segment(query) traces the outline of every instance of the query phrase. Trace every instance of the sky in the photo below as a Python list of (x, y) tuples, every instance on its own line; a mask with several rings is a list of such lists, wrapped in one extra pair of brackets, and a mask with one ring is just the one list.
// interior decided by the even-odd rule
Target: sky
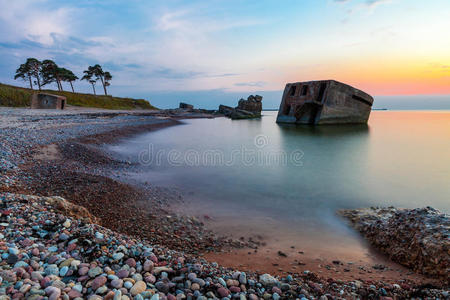
[[(212, 108), (221, 103), (232, 105), (240, 98), (256, 93), (264, 96), (264, 108), (278, 107), (285, 84), (291, 82), (325, 79), (339, 80), (370, 93), (384, 108), (397, 101), (405, 103), (410, 95), (425, 95), (426, 102), (416, 101), (426, 108), (432, 108), (438, 103), (450, 106), (450, 0), (263, 0), (252, 1), (228, 0), (189, 1), (173, 0), (156, 1), (132, 0), (123, 1), (75, 0), (0, 0), (0, 82), (25, 86), (26, 82), (13, 80), (15, 69), (29, 57), (40, 59), (53, 59), (58, 65), (72, 70), (80, 77), (87, 66), (99, 63), (114, 76), (109, 89), (113, 95), (146, 98), (159, 107), (174, 107), (181, 101), (189, 102), (201, 107)], [(83, 92), (92, 92), (88, 82), (75, 82), (75, 90)]]

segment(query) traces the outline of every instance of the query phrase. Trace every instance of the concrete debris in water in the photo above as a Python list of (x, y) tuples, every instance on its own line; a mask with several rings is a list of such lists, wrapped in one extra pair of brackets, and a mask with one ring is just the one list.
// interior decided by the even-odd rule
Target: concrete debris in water
[(251, 95), (246, 99), (239, 99), (238, 106), (234, 108), (229, 106), (221, 105), (219, 107), (218, 113), (222, 114), (232, 119), (246, 119), (257, 118), (261, 117), (262, 105), (262, 101), (263, 97), (258, 95)]
[(362, 91), (340, 82), (332, 80), (323, 80), (321, 81), (312, 81), (306, 82), (288, 83), (285, 88), (283, 96), (279, 109), (277, 119), (277, 123), (285, 123), (308, 124), (314, 125), (321, 124), (338, 124), (361, 123), (367, 123), (373, 102), (373, 97)]
[(179, 108), (182, 109), (193, 110), (194, 108), (194, 106), (193, 105), (181, 102), (180, 101)]

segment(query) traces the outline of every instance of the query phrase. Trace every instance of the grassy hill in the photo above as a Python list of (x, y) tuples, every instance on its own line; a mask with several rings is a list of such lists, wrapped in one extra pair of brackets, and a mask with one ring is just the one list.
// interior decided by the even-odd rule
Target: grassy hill
[[(128, 110), (135, 109), (157, 109), (151, 105), (148, 101), (141, 99), (124, 98), (109, 96), (96, 96), (92, 94), (87, 94), (67, 92), (62, 92), (51, 90), (42, 90), (42, 92), (64, 96), (67, 98), (67, 104), (75, 106), (86, 107), (92, 107), (108, 109), (124, 109)], [(38, 91), (0, 83), (0, 106), (19, 107), (23, 107), (30, 106), (31, 97), (33, 92), (37, 92)]]

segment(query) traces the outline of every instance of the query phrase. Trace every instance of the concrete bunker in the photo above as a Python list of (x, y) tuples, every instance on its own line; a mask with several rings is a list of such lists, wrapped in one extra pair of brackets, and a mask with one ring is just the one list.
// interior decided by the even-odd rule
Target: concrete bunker
[(63, 110), (65, 108), (66, 104), (66, 97), (62, 96), (49, 94), (45, 93), (36, 93), (32, 95), (31, 104), (31, 108), (34, 109), (59, 109)]
[(279, 109), (276, 123), (317, 124), (334, 124), (357, 123), (367, 123), (373, 102), (373, 98), (366, 93), (360, 90), (343, 83), (333, 80), (324, 80), (320, 81), (314, 81), (291, 83), (286, 85), (282, 100)]

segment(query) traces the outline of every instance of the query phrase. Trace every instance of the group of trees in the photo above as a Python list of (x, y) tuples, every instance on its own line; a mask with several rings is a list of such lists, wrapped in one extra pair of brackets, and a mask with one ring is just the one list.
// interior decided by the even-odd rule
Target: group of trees
[[(39, 91), (44, 86), (51, 83), (56, 83), (59, 91), (63, 91), (62, 82), (69, 82), (73, 93), (74, 91), (73, 82), (79, 79), (73, 72), (65, 68), (61, 68), (53, 60), (46, 60), (40, 61), (34, 58), (28, 58), (25, 63), (20, 65), (16, 72), (14, 79), (22, 79), (29, 82), (30, 88), (33, 89), (33, 83), (38, 86)], [(112, 80), (112, 76), (109, 72), (105, 72), (100, 65), (97, 64), (93, 66), (89, 66), (87, 70), (83, 71), (84, 75), (81, 79), (89, 82), (92, 86), (94, 94), (96, 94), (95, 85), (99, 80), (102, 84), (105, 95), (107, 95), (107, 91), (106, 87), (110, 85), (110, 81)]]

